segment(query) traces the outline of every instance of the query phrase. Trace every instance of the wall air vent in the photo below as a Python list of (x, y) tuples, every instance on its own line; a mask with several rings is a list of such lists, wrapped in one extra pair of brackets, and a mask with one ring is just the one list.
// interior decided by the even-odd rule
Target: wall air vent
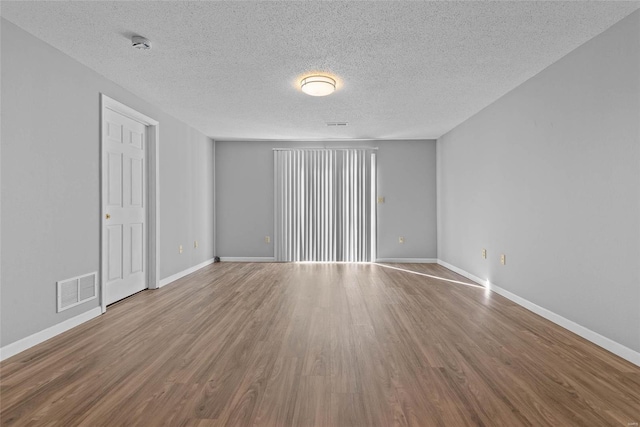
[(60, 281), (57, 282), (57, 312), (60, 312), (90, 300), (97, 298), (97, 273), (96, 272)]
[(326, 122), (326, 125), (329, 127), (341, 127), (348, 126), (348, 122)]

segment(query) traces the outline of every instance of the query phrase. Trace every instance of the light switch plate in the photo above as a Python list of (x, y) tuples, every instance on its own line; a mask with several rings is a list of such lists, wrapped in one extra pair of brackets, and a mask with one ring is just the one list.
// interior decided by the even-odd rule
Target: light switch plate
[(381, 196), (380, 195), (377, 199), (378, 203), (381, 204), (385, 203), (385, 197)]
[(401, 236), (400, 238), (399, 236), (399, 240), (398, 240), (400, 244), (403, 244), (405, 242), (405, 238)]

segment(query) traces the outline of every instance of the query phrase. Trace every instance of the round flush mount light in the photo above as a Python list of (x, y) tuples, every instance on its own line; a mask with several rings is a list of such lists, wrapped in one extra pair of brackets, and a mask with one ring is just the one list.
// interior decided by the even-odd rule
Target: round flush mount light
[(300, 83), (301, 89), (304, 93), (313, 96), (325, 96), (329, 95), (335, 91), (336, 87), (336, 83), (335, 79), (327, 76), (321, 75), (313, 75), (303, 78)]
[(151, 49), (151, 42), (147, 39), (143, 37), (139, 36), (133, 36), (131, 40), (132, 41), (132, 45), (133, 47), (138, 49), (145, 50)]

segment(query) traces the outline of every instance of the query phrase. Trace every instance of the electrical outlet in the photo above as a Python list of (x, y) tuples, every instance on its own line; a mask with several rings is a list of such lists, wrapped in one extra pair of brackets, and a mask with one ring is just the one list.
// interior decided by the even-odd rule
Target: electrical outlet
[(385, 197), (381, 196), (380, 195), (377, 199), (377, 201), (380, 205), (381, 204), (385, 203)]
[(483, 248), (482, 251), (482, 256), (485, 260), (487, 257), (487, 253), (486, 249)]
[(179, 253), (182, 254), (183, 252), (183, 246), (181, 245), (179, 245)]
[(196, 239), (194, 242), (194, 248), (198, 248), (198, 242)]
[(265, 236), (265, 240), (264, 238), (266, 244), (270, 243), (270, 236)]
[(506, 265), (506, 258), (505, 254), (502, 254), (500, 260), (500, 261), (502, 265)]
[(402, 237), (399, 237), (398, 241), (400, 244), (404, 244), (405, 240), (405, 238), (401, 236)]

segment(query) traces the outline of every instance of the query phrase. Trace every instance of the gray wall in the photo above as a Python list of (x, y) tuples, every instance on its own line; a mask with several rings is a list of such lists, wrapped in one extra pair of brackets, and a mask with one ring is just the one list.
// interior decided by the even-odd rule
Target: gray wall
[[(164, 278), (211, 258), (213, 254), (213, 178), (213, 141), (150, 105), (6, 20), (1, 21), (2, 76), (1, 89), (2, 152), (1, 167), (1, 286), (0, 345), (4, 346), (97, 306), (95, 300), (56, 314), (55, 281), (98, 270), (100, 220), (99, 201), (99, 96), (102, 92), (160, 121), (160, 277)], [(181, 243), (186, 250), (181, 256), (178, 252)], [(200, 245), (198, 249), (192, 249), (196, 238)]]
[[(562, 316), (634, 350), (640, 352), (640, 90), (640, 14), (636, 12), (560, 60), (438, 140), (438, 254), (439, 258)], [(507, 255), (506, 267), (499, 264), (500, 253)], [(481, 258), (481, 248), (488, 248), (488, 260)]]
[[(216, 141), (216, 239), (217, 255), (224, 257), (274, 257), (273, 240), (268, 244), (263, 240), (266, 235), (273, 237), (274, 218), (273, 159), (272, 148), (305, 147), (345, 147), (348, 143), (249, 141)], [(386, 198), (385, 204), (378, 204), (378, 258), (436, 258), (436, 159), (435, 140), (418, 141), (386, 141), (350, 142), (348, 146), (374, 146), (379, 148), (377, 155), (378, 169), (378, 194)], [(398, 244), (398, 236), (405, 236), (405, 244)]]

